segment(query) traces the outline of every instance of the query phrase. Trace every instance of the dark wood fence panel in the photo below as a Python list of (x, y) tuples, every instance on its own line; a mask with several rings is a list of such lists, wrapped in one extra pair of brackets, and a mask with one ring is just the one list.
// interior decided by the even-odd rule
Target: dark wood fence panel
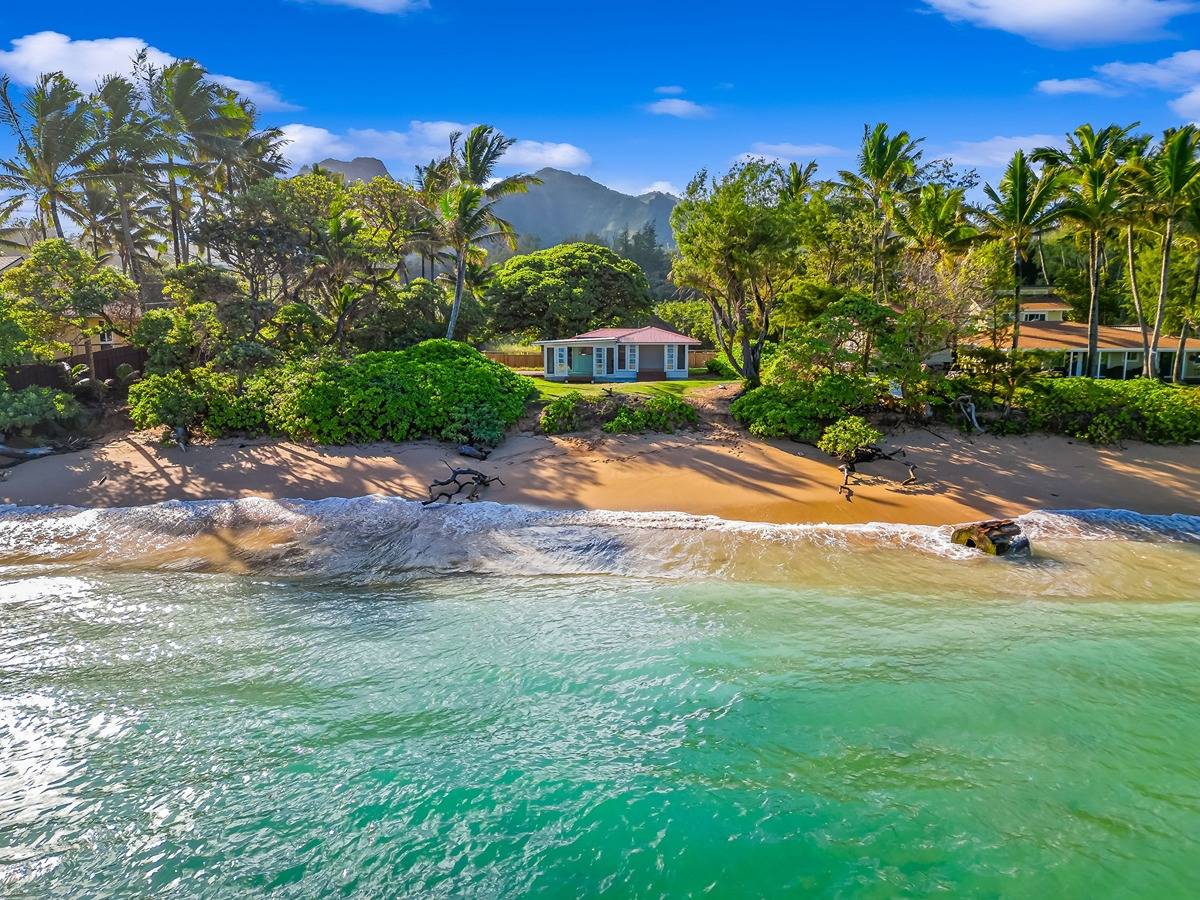
[[(64, 388), (61, 368), (56, 364), (35, 364), (0, 370), (7, 385), (15, 390), (33, 386)], [(137, 347), (126, 346), (94, 351), (94, 369), (92, 376), (101, 380), (115, 377), (117, 369), (122, 365), (127, 364), (138, 370), (142, 369), (146, 360), (146, 352)], [(88, 364), (87, 355), (81, 354), (63, 360), (71, 365)]]

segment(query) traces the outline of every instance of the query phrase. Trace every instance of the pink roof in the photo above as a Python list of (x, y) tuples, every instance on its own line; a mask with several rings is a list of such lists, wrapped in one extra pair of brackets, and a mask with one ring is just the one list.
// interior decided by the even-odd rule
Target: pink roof
[(575, 336), (569, 340), (611, 340), (617, 343), (644, 343), (651, 344), (660, 343), (664, 344), (677, 343), (696, 345), (701, 344), (699, 340), (660, 327), (650, 326), (641, 328), (600, 328)]

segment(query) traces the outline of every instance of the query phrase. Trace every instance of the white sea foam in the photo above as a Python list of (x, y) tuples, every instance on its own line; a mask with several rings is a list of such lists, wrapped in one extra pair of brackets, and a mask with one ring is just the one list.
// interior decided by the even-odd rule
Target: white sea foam
[[(829, 577), (865, 563), (881, 573), (924, 569), (935, 560), (974, 561), (978, 554), (950, 542), (952, 528), (878, 523), (851, 525), (753, 523), (679, 513), (551, 510), (494, 503), (428, 507), (402, 498), (375, 496), (300, 502), (257, 499), (167, 502), (150, 506), (112, 509), (0, 507), (0, 565), (88, 563), (115, 567), (224, 569), (299, 576), (315, 575), (361, 582), (415, 575), (470, 573), (518, 577), (599, 574), (662, 577), (695, 577), (767, 580)], [(1036, 544), (1098, 539), (1200, 544), (1200, 516), (1147, 516), (1120, 510), (1033, 512), (1018, 520)]]

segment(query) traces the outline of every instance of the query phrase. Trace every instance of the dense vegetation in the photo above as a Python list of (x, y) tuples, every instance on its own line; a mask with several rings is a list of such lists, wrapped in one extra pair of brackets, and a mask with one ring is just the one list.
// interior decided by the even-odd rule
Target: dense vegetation
[(673, 394), (657, 393), (650, 395), (609, 394), (590, 398), (577, 391), (572, 391), (554, 399), (545, 406), (540, 417), (540, 426), (546, 434), (561, 434), (585, 430), (597, 426), (609, 433), (668, 433), (697, 424), (699, 418), (696, 408)]
[[(16, 156), (0, 162), (0, 237), (28, 256), (0, 277), (0, 366), (53, 358), (74, 343), (90, 357), (101, 333), (123, 337), (147, 352), (144, 377), (129, 393), (136, 424), (278, 434), (330, 443), (425, 435), (493, 444), (519, 414), (530, 386), (469, 349), (660, 317), (723, 351), (713, 369), (746, 382), (733, 414), (756, 434), (818, 441), (846, 417), (945, 418), (966, 426), (966, 400), (994, 430), (1048, 429), (1099, 441), (1195, 439), (1196, 389), (1161, 385), (1149, 361), (1174, 333), (1186, 337), (1200, 318), (1200, 132), (1190, 125), (1153, 138), (1132, 126), (1080, 127), (1055, 146), (1015, 154), (998, 184), (983, 186), (984, 205), (967, 202), (979, 176), (944, 159), (926, 160), (920, 140), (882, 124), (865, 128), (857, 167), (821, 180), (815, 166), (749, 160), (716, 177), (700, 172), (671, 218), (678, 253), (667, 255), (650, 226), (605, 246), (587, 239), (490, 263), (519, 244), (511, 226), (495, 213), (499, 198), (537, 186), (528, 174), (498, 175), (511, 140), (487, 125), (451, 137), (445, 153), (402, 182), (384, 178), (352, 184), (319, 169), (289, 178), (282, 134), (259, 126), (254, 106), (186, 60), (159, 69), (140, 58), (130, 74), (112, 75), (87, 94), (56, 72), (21, 94), (0, 82), (0, 121), (16, 136)], [(1056, 377), (1063, 360), (1017, 349), (1022, 305), (1035, 284), (1052, 286), (1091, 327), (1087, 372), (1099, 371), (1098, 326), (1128, 323), (1144, 349), (1146, 379), (1119, 385)], [(0, 391), (0, 429), (9, 434), (68, 424), (126, 382), (80, 392), (86, 373), (66, 371), (63, 390)], [(671, 429), (689, 423), (684, 405), (656, 397), (615, 410), (603, 424), (611, 430)], [(572, 410), (551, 406), (547, 431), (571, 420)], [(952, 373), (928, 364), (948, 348), (956, 351)]]

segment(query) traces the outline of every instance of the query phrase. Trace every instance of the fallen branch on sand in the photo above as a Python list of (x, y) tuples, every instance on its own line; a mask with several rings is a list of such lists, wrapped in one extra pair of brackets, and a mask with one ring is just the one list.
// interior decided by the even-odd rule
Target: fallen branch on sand
[[(843, 481), (838, 488), (839, 493), (845, 493), (847, 501), (853, 497), (853, 491), (849, 488), (851, 476), (855, 476), (857, 484), (857, 465), (884, 460), (889, 461), (898, 461), (897, 457), (907, 457), (906, 451), (901, 449), (888, 453), (878, 446), (870, 445), (857, 450), (853, 459), (838, 467), (843, 473)], [(907, 462), (903, 462), (909, 473), (908, 478), (898, 483), (902, 486), (908, 486), (918, 483), (917, 468), (915, 464)]]
[[(475, 469), (455, 467), (446, 462), (452, 473), (449, 478), (432, 482), (429, 488), (430, 496), (427, 500), (422, 501), (422, 505), (430, 505), (443, 499), (448, 503), (462, 492), (467, 491), (465, 499), (469, 501), (477, 500), (479, 491), (494, 483), (505, 484), (498, 476), (489, 476)], [(435, 495), (434, 488), (442, 488)], [(455, 486), (453, 490), (448, 490), (451, 485)]]
[(75, 452), (84, 448), (86, 444), (79, 442), (72, 442), (65, 445), (50, 447), (15, 448), (0, 444), (0, 459), (13, 460), (6, 463), (0, 463), (1, 468), (10, 468), (21, 463), (38, 459), (57, 454)]

